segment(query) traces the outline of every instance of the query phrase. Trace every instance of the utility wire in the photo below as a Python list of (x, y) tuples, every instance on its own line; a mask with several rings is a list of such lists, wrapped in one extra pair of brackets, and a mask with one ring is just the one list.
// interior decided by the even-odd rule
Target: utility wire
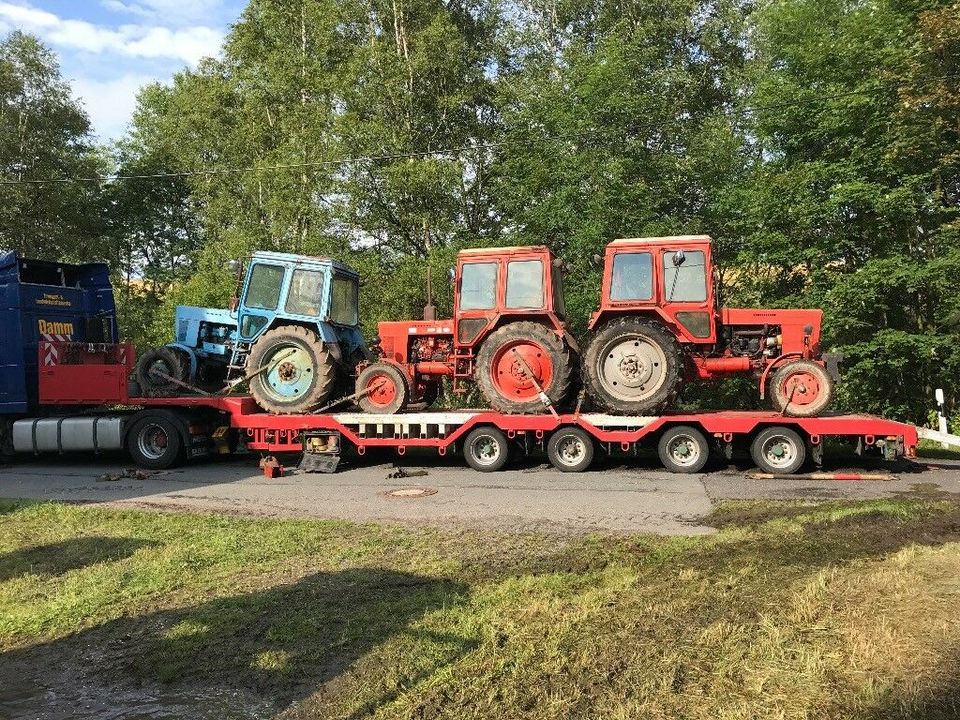
[[(456, 154), (474, 150), (489, 149), (510, 145), (532, 145), (537, 142), (582, 138), (594, 135), (599, 131), (582, 131), (580, 132), (545, 136), (534, 139), (508, 139), (478, 143), (457, 147), (399, 153), (359, 156), (332, 160), (270, 165), (204, 169), (141, 174), (88, 176), (90, 177), (0, 180), (0, 186), (54, 184), (93, 182), (111, 183), (118, 181), (159, 179), (253, 173), (269, 171), (340, 166), (364, 162), (385, 161)], [(817, 96), (815, 100), (796, 100), (766, 105), (731, 109), (724, 114), (730, 115), (747, 115), (762, 111), (798, 106), (808, 106), (818, 102), (849, 97), (879, 95), (885, 89), (879, 88), (871, 90), (856, 90)], [(960, 73), (931, 78), (935, 80), (944, 80), (960, 78)], [(905, 87), (911, 84), (902, 83), (894, 87)]]

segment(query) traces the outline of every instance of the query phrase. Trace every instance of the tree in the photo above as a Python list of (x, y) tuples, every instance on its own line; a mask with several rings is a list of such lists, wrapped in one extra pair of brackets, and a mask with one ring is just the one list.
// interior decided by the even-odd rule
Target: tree
[[(89, 135), (90, 126), (87, 116), (70, 94), (70, 88), (61, 77), (56, 57), (34, 37), (20, 32), (13, 32), (0, 43), (0, 176), (4, 182), (0, 187), (0, 246), (34, 257), (86, 260), (101, 257), (104, 253), (100, 183), (76, 180), (98, 176), (107, 169), (106, 158), (92, 147)], [(69, 180), (65, 182), (36, 182)]]

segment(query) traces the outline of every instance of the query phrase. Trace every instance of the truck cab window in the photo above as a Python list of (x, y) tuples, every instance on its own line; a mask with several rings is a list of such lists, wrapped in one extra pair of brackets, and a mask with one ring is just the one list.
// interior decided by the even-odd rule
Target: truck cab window
[(486, 310), (496, 308), (497, 263), (467, 263), (462, 266), (461, 270), (460, 293), (460, 310)]
[(704, 252), (699, 250), (684, 251), (684, 261), (677, 266), (674, 262), (674, 251), (664, 251), (663, 258), (665, 300), (669, 302), (704, 302), (707, 297), (707, 283), (705, 259)]
[(342, 275), (334, 275), (332, 285), (330, 318), (332, 322), (344, 325), (355, 325), (358, 321), (358, 284), (356, 280)]
[(284, 268), (280, 266), (257, 263), (252, 269), (244, 303), (247, 307), (273, 311), (278, 307), (279, 300), (284, 273)]
[(541, 260), (509, 261), (507, 268), (506, 308), (511, 309), (541, 309), (544, 304), (544, 294), (543, 265)]
[(636, 253), (618, 253), (614, 256), (610, 290), (610, 300), (615, 301), (638, 301), (653, 300), (653, 278), (652, 257), (650, 253), (644, 252)]

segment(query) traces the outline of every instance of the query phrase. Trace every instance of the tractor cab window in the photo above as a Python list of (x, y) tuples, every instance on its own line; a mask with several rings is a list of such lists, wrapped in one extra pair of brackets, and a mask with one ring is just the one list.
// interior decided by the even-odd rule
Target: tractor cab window
[(688, 251), (667, 251), (663, 253), (663, 258), (665, 301), (670, 302), (704, 302), (707, 297), (707, 282), (705, 258), (705, 252), (698, 250)]
[(551, 279), (553, 298), (553, 308), (554, 312), (559, 318), (563, 319), (566, 315), (563, 288), (563, 271), (559, 268), (554, 268)]
[(618, 253), (614, 255), (610, 289), (610, 300), (615, 301), (647, 301), (653, 299), (653, 278), (652, 255), (647, 252), (637, 252), (635, 253)]
[(506, 307), (510, 309), (538, 309), (544, 306), (544, 288), (543, 265), (542, 260), (509, 261), (507, 268)]
[(284, 268), (281, 266), (258, 263), (253, 266), (251, 273), (244, 304), (248, 307), (272, 311), (277, 309), (284, 275)]
[(335, 323), (354, 327), (358, 322), (358, 284), (356, 280), (342, 275), (333, 275), (330, 311), (330, 320)]
[(461, 270), (460, 293), (460, 310), (486, 310), (496, 308), (497, 263), (469, 263), (463, 265)]
[(314, 317), (319, 315), (321, 311), (324, 286), (324, 273), (317, 271), (313, 271), (298, 269), (293, 272), (285, 306), (286, 313), (304, 315)]

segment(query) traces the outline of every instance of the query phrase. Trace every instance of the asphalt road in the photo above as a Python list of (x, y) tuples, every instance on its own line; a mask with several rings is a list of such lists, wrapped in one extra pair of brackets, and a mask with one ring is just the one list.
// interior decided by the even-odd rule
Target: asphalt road
[[(143, 507), (221, 511), (276, 517), (302, 516), (439, 525), (458, 524), (523, 530), (548, 526), (575, 531), (595, 530), (693, 534), (711, 531), (699, 522), (721, 499), (860, 499), (903, 496), (960, 498), (960, 462), (946, 460), (866, 467), (871, 472), (893, 468), (896, 479), (883, 481), (783, 480), (756, 480), (747, 478), (748, 466), (717, 468), (706, 474), (680, 475), (660, 470), (652, 458), (611, 465), (579, 474), (564, 474), (533, 461), (498, 473), (486, 474), (473, 471), (451, 459), (441, 464), (408, 456), (403, 460), (406, 477), (390, 477), (398, 471), (389, 458), (368, 460), (364, 465), (344, 468), (335, 474), (291, 474), (268, 480), (258, 470), (256, 457), (248, 456), (196, 464), (170, 471), (135, 474), (121, 457), (95, 462), (85, 458), (29, 458), (0, 468), (0, 496)], [(422, 487), (428, 494), (390, 495), (394, 491)], [(846, 470), (857, 462), (853, 460), (842, 464)]]

